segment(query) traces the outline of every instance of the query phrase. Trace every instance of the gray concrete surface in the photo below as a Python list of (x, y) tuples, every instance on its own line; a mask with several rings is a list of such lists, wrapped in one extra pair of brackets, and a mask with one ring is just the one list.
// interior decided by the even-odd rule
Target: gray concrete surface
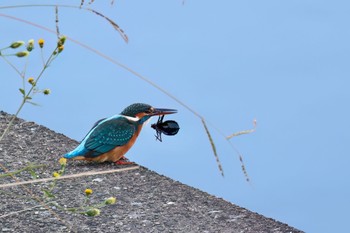
[[(291, 232), (296, 233), (301, 231), (285, 224), (263, 216), (201, 191), (156, 173), (144, 167), (138, 169), (119, 173), (88, 176), (72, 179), (58, 180), (54, 190), (55, 201), (64, 207), (80, 206), (85, 197), (84, 190), (89, 187), (94, 191), (91, 197), (91, 203), (97, 203), (111, 196), (116, 196), (117, 204), (101, 208), (101, 215), (94, 217), (90, 217), (80, 214), (60, 210), (55, 207), (49, 206), (51, 211), (43, 207), (31, 195), (42, 198), (42, 188), (47, 188), (50, 183), (40, 183), (23, 186), (17, 186), (9, 188), (0, 188), (0, 232), (234, 232)], [(9, 134), (0, 143), (0, 163), (12, 172), (26, 166), (30, 163), (46, 165), (36, 171), (40, 178), (52, 177), (52, 172), (60, 168), (58, 161), (62, 154), (77, 145), (76, 141), (70, 139), (43, 126), (17, 119)], [(66, 174), (75, 174), (88, 171), (99, 171), (115, 169), (122, 167), (109, 163), (98, 164), (74, 161), (68, 163)], [(0, 111), (0, 134), (10, 120), (10, 115)], [(17, 175), (18, 180), (32, 180), (30, 172), (26, 171)], [(1, 177), (0, 185), (16, 181), (9, 177)], [(0, 168), (0, 175), (5, 172)]]

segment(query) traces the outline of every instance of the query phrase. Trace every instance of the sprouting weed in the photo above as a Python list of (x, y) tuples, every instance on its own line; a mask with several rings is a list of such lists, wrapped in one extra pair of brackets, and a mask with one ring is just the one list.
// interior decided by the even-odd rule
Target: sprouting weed
[(44, 198), (48, 199), (56, 197), (55, 196), (53, 193), (55, 186), (56, 188), (57, 183), (57, 179), (61, 177), (65, 172), (66, 165), (67, 164), (63, 163), (62, 157), (59, 161), (59, 162), (61, 166), (60, 170), (56, 171), (55, 171), (52, 173), (54, 178), (58, 178), (56, 179), (54, 179), (50, 184), (48, 189), (42, 189), (43, 194)]
[[(15, 66), (7, 57), (14, 56), (20, 58), (28, 57), (31, 52), (33, 52), (34, 46), (34, 40), (32, 39), (28, 40), (28, 42), (26, 46), (26, 50), (15, 52), (16, 53), (10, 52), (6, 53), (8, 49), (12, 50), (17, 49), (24, 45), (26, 43), (23, 41), (17, 41), (12, 43), (8, 46), (0, 50), (0, 57), (13, 68), (23, 81), (22, 86), (19, 90), (22, 96), (22, 100), (16, 113), (12, 118), (8, 124), (5, 130), (0, 135), (0, 142), (11, 127), (13, 122), (16, 118), (23, 107), (27, 103), (34, 105), (39, 105), (33, 101), (33, 96), (37, 93), (43, 93), (44, 95), (48, 95), (52, 92), (49, 88), (43, 89), (39, 89), (38, 86), (39, 80), (41, 79), (47, 68), (52, 62), (53, 60), (57, 58), (59, 54), (63, 51), (64, 47), (63, 46), (66, 40), (66, 36), (62, 36), (58, 38), (56, 47), (52, 51), (50, 56), (46, 59), (44, 59), (43, 50), (45, 42), (44, 39), (39, 39), (37, 43), (41, 49), (41, 53), (43, 62), (43, 66), (38, 75), (33, 77), (29, 77), (25, 83), (28, 59), (25, 59), (26, 61), (22, 69)], [(29, 87), (27, 86), (29, 82)]]
[(58, 188), (56, 187), (60, 177), (64, 175), (67, 163), (67, 160), (64, 158), (60, 158), (59, 161), (61, 168), (60, 170), (53, 172), (53, 176), (58, 179), (52, 181), (48, 189), (42, 189), (44, 199), (51, 205), (52, 205), (63, 211), (78, 213), (89, 216), (96, 216), (100, 215), (101, 211), (100, 209), (108, 205), (112, 205), (116, 203), (116, 197), (111, 197), (107, 198), (99, 203), (95, 204), (91, 204), (92, 202), (93, 190), (90, 188), (86, 188), (84, 191), (85, 197), (81, 203), (81, 205), (77, 207), (68, 207), (59, 205), (57, 201), (52, 201), (58, 199), (59, 192), (57, 192)]

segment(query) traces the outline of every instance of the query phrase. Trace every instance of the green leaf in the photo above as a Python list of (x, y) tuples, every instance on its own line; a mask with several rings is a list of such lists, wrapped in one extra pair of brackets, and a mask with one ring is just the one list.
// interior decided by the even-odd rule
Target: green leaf
[(19, 88), (19, 90), (23, 95), (24, 97), (25, 93), (25, 90), (21, 88)]
[(33, 169), (29, 170), (29, 171), (33, 179), (37, 179), (39, 177)]
[(31, 104), (35, 106), (41, 106), (41, 105), (31, 101), (26, 101), (26, 102)]
[(52, 198), (56, 197), (48, 190), (44, 189), (42, 189), (42, 190), (43, 192), (45, 197)]

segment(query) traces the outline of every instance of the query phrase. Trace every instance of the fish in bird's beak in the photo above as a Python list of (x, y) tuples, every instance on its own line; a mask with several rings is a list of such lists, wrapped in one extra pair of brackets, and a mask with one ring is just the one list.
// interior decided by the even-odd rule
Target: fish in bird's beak
[(177, 113), (177, 110), (173, 109), (159, 108), (154, 108), (154, 111), (150, 114), (151, 116), (164, 115), (172, 114)]

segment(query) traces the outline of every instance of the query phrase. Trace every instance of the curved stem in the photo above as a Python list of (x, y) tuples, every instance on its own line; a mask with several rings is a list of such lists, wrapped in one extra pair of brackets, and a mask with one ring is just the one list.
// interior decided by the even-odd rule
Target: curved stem
[[(23, 99), (17, 111), (8, 124), (5, 130), (1, 135), (0, 138), (0, 142), (8, 132), (14, 121), (18, 116), (19, 113), (22, 109), (28, 98), (31, 94), (35, 87), (35, 85), (32, 85), (32, 86), (28, 92), (23, 97)], [(44, 72), (53, 58), (54, 56), (54, 52), (53, 52), (48, 59), (44, 65), (43, 69), (41, 71), (38, 76), (36, 80), (36, 84), (42, 76)]]
[(12, 125), (14, 121), (17, 117), (19, 113), (23, 107), (26, 101), (25, 102), (25, 97), (22, 101), (21, 105), (20, 106), (15, 114), (11, 119), (3, 133), (1, 134), (0, 139), (0, 143), (4, 137), (7, 133)]

